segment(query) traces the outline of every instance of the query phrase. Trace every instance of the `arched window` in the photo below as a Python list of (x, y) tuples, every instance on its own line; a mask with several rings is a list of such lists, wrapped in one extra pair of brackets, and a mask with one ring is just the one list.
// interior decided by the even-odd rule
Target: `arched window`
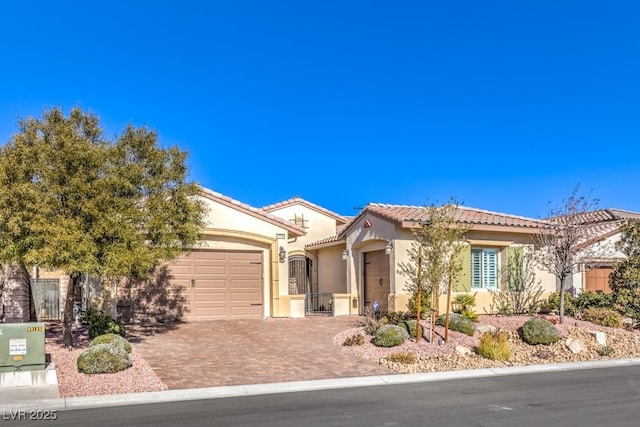
[(312, 260), (302, 255), (294, 255), (289, 257), (289, 290), (290, 294), (306, 294), (311, 292), (312, 286), (311, 280)]

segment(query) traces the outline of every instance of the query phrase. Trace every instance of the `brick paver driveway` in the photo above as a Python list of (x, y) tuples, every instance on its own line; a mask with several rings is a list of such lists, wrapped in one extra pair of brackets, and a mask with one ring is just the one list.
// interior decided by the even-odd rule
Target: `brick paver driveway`
[(333, 337), (341, 331), (358, 325), (357, 317), (352, 316), (322, 317), (298, 319), (226, 320), (185, 323), (163, 326), (154, 326), (154, 332), (137, 326), (130, 329), (135, 347), (165, 384), (171, 389), (176, 389), (320, 379), (388, 374), (393, 372), (377, 364), (346, 353), (332, 343)]

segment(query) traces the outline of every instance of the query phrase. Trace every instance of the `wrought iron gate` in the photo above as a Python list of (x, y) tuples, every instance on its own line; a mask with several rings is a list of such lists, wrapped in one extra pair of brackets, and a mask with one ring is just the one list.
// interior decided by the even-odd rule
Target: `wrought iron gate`
[(290, 293), (297, 294), (305, 294), (311, 292), (311, 271), (312, 261), (303, 255), (296, 255), (289, 257), (289, 273)]
[(305, 315), (308, 316), (329, 315), (333, 315), (334, 304), (333, 293), (307, 293), (305, 300)]

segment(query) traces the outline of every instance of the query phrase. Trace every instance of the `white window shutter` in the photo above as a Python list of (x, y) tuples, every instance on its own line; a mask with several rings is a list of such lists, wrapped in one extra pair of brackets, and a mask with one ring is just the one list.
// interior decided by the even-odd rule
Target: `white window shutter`
[(483, 252), (483, 284), (485, 288), (492, 289), (497, 289), (498, 281), (498, 277), (497, 270), (498, 272), (497, 259), (497, 250), (493, 249), (485, 249)]

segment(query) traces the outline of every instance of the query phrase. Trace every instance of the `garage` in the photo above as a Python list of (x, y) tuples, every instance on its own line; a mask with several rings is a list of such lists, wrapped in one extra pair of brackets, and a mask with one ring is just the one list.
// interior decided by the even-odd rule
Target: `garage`
[(388, 300), (390, 292), (390, 270), (389, 257), (383, 250), (364, 253), (364, 307), (372, 309), (376, 301), (378, 302), (379, 310), (385, 314), (388, 310)]
[(262, 278), (263, 264), (261, 251), (229, 251), (195, 250), (189, 254), (178, 259), (170, 268), (170, 281), (175, 284), (181, 285), (187, 290), (186, 295), (188, 303), (186, 318), (193, 321), (203, 320), (249, 318), (263, 318), (263, 282)]
[(586, 271), (586, 283), (585, 290), (592, 292), (601, 291), (605, 293), (611, 293), (611, 289), (609, 285), (609, 276), (614, 269), (611, 267), (603, 267), (599, 268), (596, 268)]

